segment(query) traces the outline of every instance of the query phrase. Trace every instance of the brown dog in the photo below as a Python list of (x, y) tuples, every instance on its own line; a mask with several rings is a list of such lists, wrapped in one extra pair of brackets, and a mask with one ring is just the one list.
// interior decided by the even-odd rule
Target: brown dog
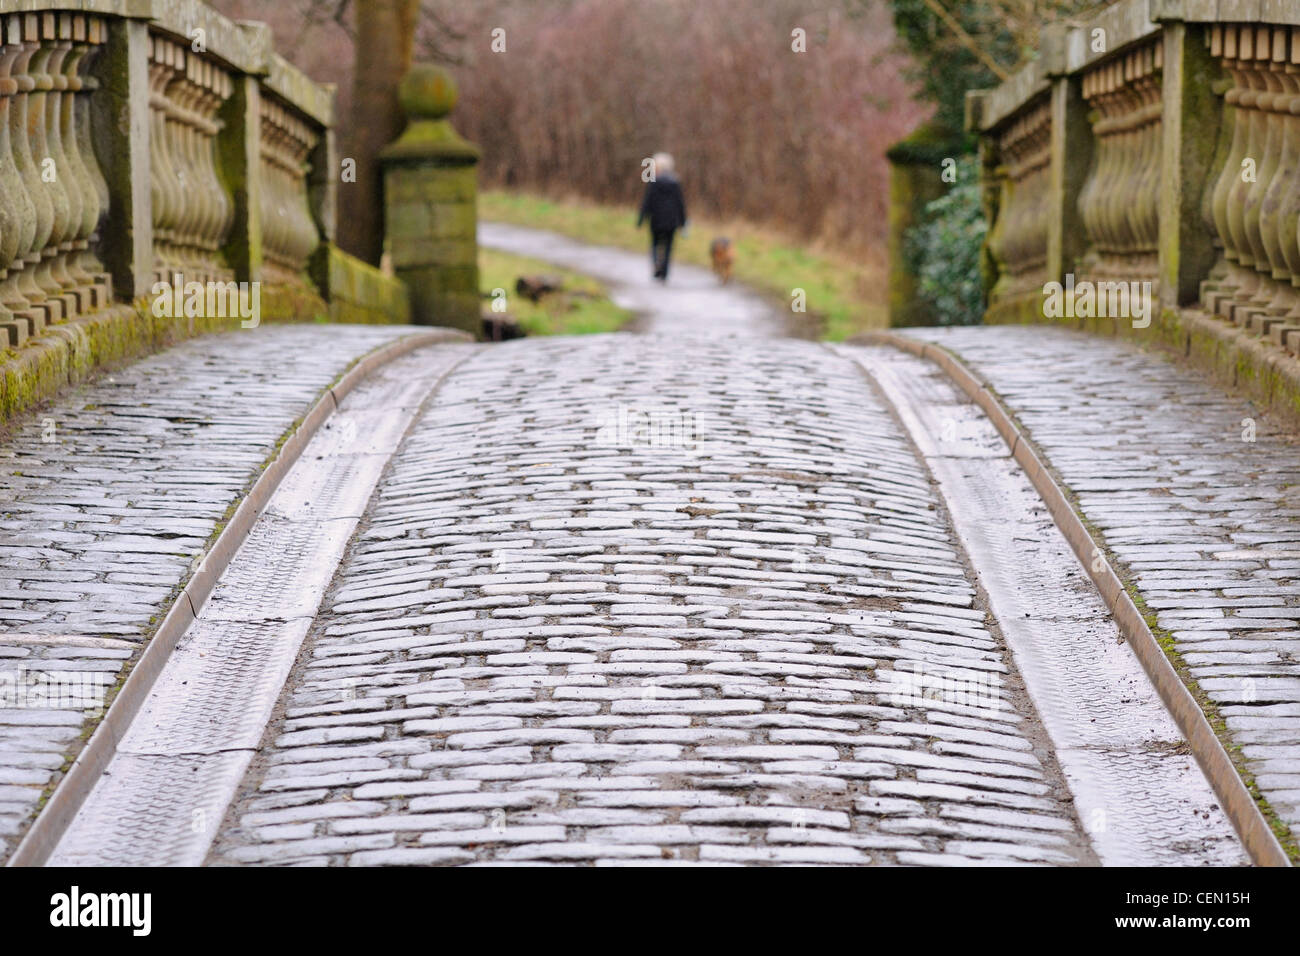
[(724, 285), (730, 280), (735, 259), (735, 253), (731, 241), (725, 237), (718, 237), (711, 242), (710, 250), (713, 271)]

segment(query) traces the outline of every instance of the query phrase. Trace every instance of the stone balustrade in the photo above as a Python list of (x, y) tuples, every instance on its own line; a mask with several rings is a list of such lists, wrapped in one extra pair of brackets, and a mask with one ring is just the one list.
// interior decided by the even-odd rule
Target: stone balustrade
[(1209, 50), (1230, 80), (1225, 92), (1224, 164), (1204, 193), (1205, 225), (1213, 231), (1220, 256), (1202, 288), (1202, 301), (1206, 308), (1235, 322), (1267, 333), (1272, 327), (1300, 323), (1300, 239), (1296, 233), (1300, 219), (1300, 27), (1262, 25), (1216, 24), (1206, 34)]
[(92, 248), (108, 206), (107, 188), (90, 141), (89, 107), (98, 82), (86, 72), (105, 41), (105, 30), (102, 18), (49, 11), (0, 15), (0, 223), (0, 343), (16, 343), (67, 317), (107, 304), (110, 284)]
[(320, 137), (310, 124), (296, 117), (293, 112), (268, 97), (262, 100), (261, 154), (262, 174), (261, 207), (264, 257), (268, 273), (272, 270), (289, 277), (300, 275), (306, 268), (310, 257), (320, 242), (320, 232), (313, 218), (308, 188), (309, 158)]
[(328, 300), (330, 248), (335, 228), (333, 89), (314, 84), (273, 52), (270, 31), (262, 24), (232, 22), (197, 0), (0, 0), (0, 346), (17, 347), (54, 326), (124, 303), (148, 299), (158, 282), (259, 282), (298, 289), (283, 301)]
[(1087, 239), (1087, 250), (1080, 264), (1080, 273), (1100, 279), (1155, 279), (1158, 271), (1158, 208), (1162, 101), (1161, 78), (1163, 46), (1150, 41), (1118, 57), (1092, 67), (1081, 75), (1081, 94), (1091, 108), (1090, 120), (1096, 151), (1091, 171), (1078, 196), (1078, 210)]
[(222, 127), (216, 115), (234, 91), (230, 71), (192, 53), (188, 48), (161, 35), (150, 36), (150, 159), (154, 237), (154, 274), (160, 281), (170, 281), (175, 273), (199, 282), (230, 280), (233, 275), (220, 256), (234, 222), (233, 202), (222, 182), (217, 159), (217, 139)]
[(994, 221), (987, 241), (991, 257), (998, 267), (999, 278), (990, 293), (990, 308), (995, 310), (1008, 303), (1014, 303), (1027, 294), (1036, 294), (1047, 280), (1047, 233), (1046, 204), (1050, 154), (1050, 110), (1046, 97), (1039, 97), (1039, 102), (1028, 107), (998, 132), (996, 139), (1000, 168), (997, 173), (999, 214)]
[[(1000, 87), (968, 95), (968, 125), (980, 138), (988, 216), (989, 321), (1069, 320), (1085, 327), (1146, 329), (1186, 352), (1194, 351), (1193, 332), (1219, 338), (1239, 332), (1300, 353), (1300, 4), (1267, 0), (1120, 0), (1086, 23), (1048, 26), (1037, 59)], [(1155, 303), (1151, 315), (1060, 314), (1049, 309), (1047, 283), (1076, 284), (1147, 284)], [(1198, 324), (1212, 319), (1224, 333)]]

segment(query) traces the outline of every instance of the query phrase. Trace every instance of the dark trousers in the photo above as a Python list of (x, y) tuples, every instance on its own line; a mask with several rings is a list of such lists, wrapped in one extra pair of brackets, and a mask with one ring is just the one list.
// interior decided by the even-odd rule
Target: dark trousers
[(667, 279), (671, 252), (675, 230), (660, 232), (652, 230), (652, 244), (651, 248), (654, 271), (654, 277), (660, 279)]

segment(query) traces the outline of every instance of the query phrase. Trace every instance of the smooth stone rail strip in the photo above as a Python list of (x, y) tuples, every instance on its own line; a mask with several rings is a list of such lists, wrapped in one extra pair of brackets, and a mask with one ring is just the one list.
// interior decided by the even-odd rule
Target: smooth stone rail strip
[[(288, 429), (350, 364), (377, 347), (411, 334), (411, 328), (375, 327), (269, 326), (190, 341), (80, 388), (29, 419), (4, 444), (0, 472), (0, 676), (15, 698), (0, 705), (0, 856), (8, 856), (46, 788), (57, 779), (91, 718), (70, 694), (69, 706), (50, 706), (50, 691), (111, 688), (197, 565), (211, 535), (249, 486)], [(35, 701), (39, 706), (10, 706)]]
[[(1295, 501), (1300, 465), (1294, 440), (1247, 402), (1215, 387), (1167, 358), (1122, 341), (1102, 341), (1066, 330), (1011, 328), (909, 330), (911, 339), (936, 343), (958, 355), (988, 385), (1077, 507), (1155, 622), (1171, 639), (1178, 656), (1225, 723), (1227, 743), (1244, 761), (1245, 774), (1283, 824), (1300, 829), (1300, 639), (1297, 579), (1300, 575), (1300, 523)], [(1266, 834), (1258, 843), (1273, 860), (1282, 852)]]
[(436, 345), (395, 360), (358, 386), (340, 404), (281, 481), (198, 614), (179, 641), (100, 778), (50, 856), (50, 865), (197, 865), (202, 862), (218, 825), (260, 740), (303, 637), (383, 468), (436, 378), (465, 357), (472, 346)]
[(1079, 817), (1103, 865), (1242, 865), (1251, 861), (1182, 734), (1043, 500), (988, 417), (933, 363), (891, 348), (842, 346), (836, 350), (862, 364), (889, 398), (940, 486), (956, 529), (1046, 727), (1073, 794)]

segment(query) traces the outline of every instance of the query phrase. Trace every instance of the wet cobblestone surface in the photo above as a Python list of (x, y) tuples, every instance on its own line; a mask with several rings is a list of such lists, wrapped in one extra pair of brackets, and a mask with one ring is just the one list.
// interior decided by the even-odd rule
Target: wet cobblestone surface
[(89, 718), (81, 705), (107, 690), (165, 611), (228, 508), (237, 503), (285, 432), (353, 360), (411, 330), (398, 327), (266, 326), (253, 331), (205, 337), (180, 345), (87, 384), (27, 418), (0, 446), (0, 860), (12, 850), (42, 792), (77, 748)]
[(1170, 633), (1192, 676), (1217, 706), (1258, 785), (1276, 812), (1294, 828), (1300, 825), (1300, 501), (1300, 450), (1289, 433), (1259, 416), (1252, 406), (1156, 353), (1146, 353), (1131, 344), (1046, 328), (991, 327), (909, 332), (952, 349), (990, 383), (1044, 455), (1130, 577), (1161, 627)]
[[(854, 863), (1094, 862), (1037, 718), (981, 606), (930, 478), (859, 368), (817, 345), (787, 341), (754, 345), (692, 341), (687, 364), (676, 338), (607, 336), (500, 346), (462, 365), (444, 385), (394, 461), (309, 638), (276, 723), (211, 858), (217, 863), (789, 862)], [(912, 679), (922, 663), (982, 693), (954, 701), (924, 699)]]

